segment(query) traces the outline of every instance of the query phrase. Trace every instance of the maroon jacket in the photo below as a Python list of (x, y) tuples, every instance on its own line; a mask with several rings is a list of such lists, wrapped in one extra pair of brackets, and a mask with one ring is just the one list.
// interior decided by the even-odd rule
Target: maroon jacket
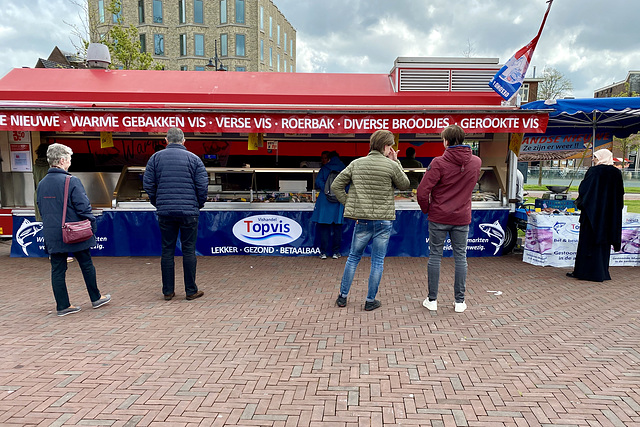
[(481, 159), (473, 154), (470, 147), (466, 145), (449, 146), (443, 155), (433, 159), (429, 166), (417, 190), (418, 202), (423, 213), (428, 214), (428, 220), (438, 223), (450, 225), (467, 225), (471, 223), (471, 196), (475, 185), (480, 177)]

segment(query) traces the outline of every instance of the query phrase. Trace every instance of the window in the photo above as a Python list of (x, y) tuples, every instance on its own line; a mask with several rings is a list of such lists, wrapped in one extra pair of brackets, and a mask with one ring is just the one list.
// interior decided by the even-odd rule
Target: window
[(105, 17), (104, 0), (99, 0), (98, 3), (98, 7), (99, 21), (100, 23), (104, 23), (105, 21)]
[(179, 20), (179, 24), (185, 24), (186, 22), (186, 0), (179, 0), (178, 16)]
[(144, 4), (144, 0), (138, 0), (138, 8), (139, 22), (140, 24), (145, 23)]
[(145, 34), (141, 34), (139, 35), (140, 45), (140, 52), (142, 53), (146, 53), (146, 36)]
[(180, 56), (186, 56), (187, 54), (187, 38), (186, 34), (181, 34), (179, 37), (180, 43), (179, 41), (180, 47)]
[(180, 67), (180, 71), (186, 71), (188, 70), (188, 66), (186, 65), (181, 65)]
[(244, 24), (245, 22), (245, 4), (244, 0), (235, 0), (235, 22), (238, 23)]
[(520, 88), (519, 93), (521, 97), (521, 103), (525, 103), (528, 102), (529, 94), (529, 83), (523, 83), (522, 87)]
[(283, 42), (284, 49), (284, 53), (288, 52), (287, 51), (287, 34), (288, 33), (284, 32), (284, 44)]
[(195, 71), (205, 71), (205, 67), (203, 66), (195, 66)]
[(163, 23), (163, 9), (162, 0), (153, 0), (153, 22), (156, 23)]
[(273, 67), (273, 49), (271, 46), (269, 49), (269, 67)]
[(221, 37), (221, 56), (228, 56), (228, 35), (226, 34), (222, 34)]
[(290, 39), (290, 54), (293, 58), (294, 53), (293, 46), (293, 39)]
[(194, 35), (195, 43), (195, 55), (198, 56), (204, 56), (204, 35), (202, 34), (196, 34)]
[(262, 6), (260, 6), (259, 17), (259, 29), (263, 31), (264, 31), (264, 7)]
[(273, 37), (273, 20), (271, 16), (269, 18), (269, 38), (272, 39)]
[(117, 13), (113, 13), (112, 16), (112, 22), (115, 24), (119, 23), (121, 20), (122, 11), (121, 10)]
[(277, 28), (277, 45), (280, 45), (280, 26), (278, 23)]
[(241, 72), (242, 72), (246, 71), (246, 67), (244, 66), (236, 66), (235, 70)]
[(277, 54), (277, 58), (276, 69), (278, 73), (280, 70), (280, 54)]
[(290, 72), (293, 72), (293, 65), (290, 65)]
[(164, 35), (160, 34), (155, 34), (154, 37), (154, 54), (157, 55), (164, 55)]
[(194, 0), (194, 23), (204, 24), (203, 4), (203, 0)]
[(284, 59), (284, 63), (283, 70), (285, 72), (287, 72), (287, 61), (288, 60)]
[(263, 62), (264, 62), (264, 40), (261, 39), (260, 42), (260, 61)]
[(223, 24), (227, 23), (227, 1), (225, 0), (220, 0), (220, 23)]
[(236, 34), (236, 38), (235, 39), (236, 45), (235, 52), (236, 56), (245, 56), (245, 35), (241, 34)]

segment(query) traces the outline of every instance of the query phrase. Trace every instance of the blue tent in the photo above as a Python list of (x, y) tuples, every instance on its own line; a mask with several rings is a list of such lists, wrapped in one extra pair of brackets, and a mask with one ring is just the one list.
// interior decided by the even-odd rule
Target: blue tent
[(549, 110), (549, 121), (546, 133), (553, 135), (576, 133), (583, 132), (588, 129), (593, 130), (594, 138), (596, 132), (610, 132), (618, 138), (624, 138), (640, 131), (640, 97), (619, 97), (615, 98), (601, 98), (563, 99), (531, 102), (521, 106), (522, 109), (533, 110)]

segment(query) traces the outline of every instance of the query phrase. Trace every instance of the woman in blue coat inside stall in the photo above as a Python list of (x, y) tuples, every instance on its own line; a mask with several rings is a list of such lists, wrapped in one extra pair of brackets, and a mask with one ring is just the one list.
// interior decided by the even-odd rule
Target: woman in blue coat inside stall
[(336, 260), (341, 256), (340, 250), (342, 238), (342, 229), (344, 221), (344, 205), (336, 201), (329, 201), (324, 191), (326, 182), (332, 171), (340, 173), (345, 167), (336, 151), (331, 151), (327, 156), (328, 161), (322, 166), (316, 178), (315, 184), (318, 194), (312, 216), (311, 221), (317, 223), (317, 230), (320, 235), (320, 247), (321, 253), (320, 258), (325, 260), (329, 254)]
[(63, 316), (80, 311), (80, 307), (71, 305), (66, 284), (67, 259), (68, 253), (72, 253), (78, 261), (93, 308), (97, 308), (109, 302), (111, 297), (107, 295), (102, 296), (97, 285), (96, 272), (91, 258), (90, 249), (95, 243), (96, 220), (93, 214), (91, 205), (81, 181), (76, 177), (71, 176), (68, 189), (66, 218), (64, 222), (75, 222), (87, 219), (91, 221), (94, 234), (90, 239), (82, 242), (70, 244), (64, 242), (62, 236), (62, 218), (64, 203), (64, 195), (65, 183), (71, 163), (72, 150), (67, 146), (55, 143), (49, 146), (47, 150), (47, 160), (50, 166), (46, 176), (39, 182), (37, 194), (37, 204), (42, 217), (45, 246), (50, 255), (52, 287), (57, 306), (57, 316)]

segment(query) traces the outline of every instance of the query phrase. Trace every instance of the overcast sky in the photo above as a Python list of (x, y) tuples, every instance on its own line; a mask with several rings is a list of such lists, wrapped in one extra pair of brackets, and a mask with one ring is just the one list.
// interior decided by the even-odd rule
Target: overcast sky
[[(502, 64), (536, 35), (547, 5), (544, 0), (273, 0), (297, 31), (297, 72), (366, 73), (388, 73), (398, 56), (463, 56), (470, 50), (471, 56), (499, 58)], [(572, 81), (575, 97), (593, 97), (593, 90), (626, 79), (629, 70), (640, 70), (640, 31), (636, 22), (640, 12), (640, 0), (555, 0), (529, 70), (528, 77), (532, 76), (534, 65), (539, 78), (545, 66), (553, 66)], [(34, 66), (40, 57), (46, 58), (55, 45), (66, 51), (74, 52), (72, 30), (65, 22), (80, 24), (80, 8), (71, 0), (0, 0), (0, 78), (13, 67)]]

